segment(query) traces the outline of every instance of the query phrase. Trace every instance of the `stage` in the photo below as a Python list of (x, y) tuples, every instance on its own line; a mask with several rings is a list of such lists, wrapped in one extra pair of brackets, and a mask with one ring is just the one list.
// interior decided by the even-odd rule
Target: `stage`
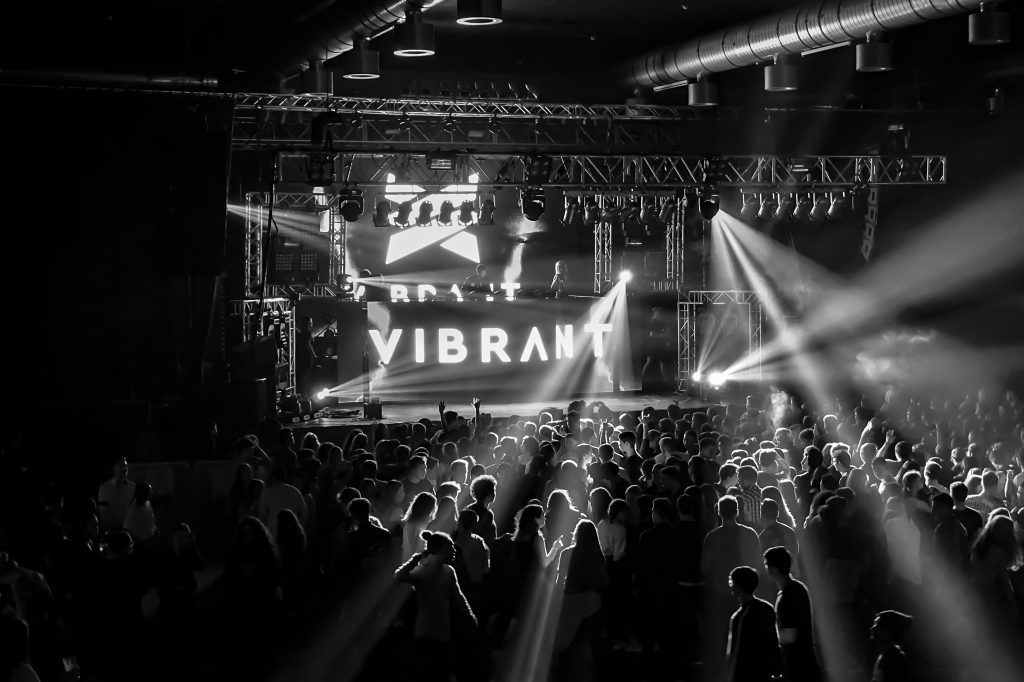
[[(288, 424), (296, 432), (297, 438), (308, 432), (316, 433), (321, 442), (328, 441), (340, 444), (348, 437), (349, 432), (379, 424), (390, 425), (415, 422), (425, 418), (435, 422), (439, 420), (437, 401), (384, 401), (382, 405), (382, 418), (378, 420), (363, 418), (361, 405), (346, 403), (330, 408), (334, 414), (357, 411), (354, 415), (324, 417)], [(684, 414), (705, 409), (711, 404), (698, 398), (669, 394), (641, 393), (619, 393), (588, 396), (579, 396), (576, 400), (584, 400), (589, 404), (596, 401), (604, 402), (613, 413), (638, 412), (649, 405), (655, 408), (659, 417), (663, 415), (668, 405), (676, 401)], [(557, 419), (562, 417), (569, 402), (534, 401), (530, 402), (510, 402), (482, 403), (481, 412), (496, 420), (506, 420), (513, 418), (535, 421), (540, 413), (546, 411), (552, 412)], [(468, 418), (473, 416), (473, 407), (468, 401), (464, 402), (446, 401), (446, 409)]]

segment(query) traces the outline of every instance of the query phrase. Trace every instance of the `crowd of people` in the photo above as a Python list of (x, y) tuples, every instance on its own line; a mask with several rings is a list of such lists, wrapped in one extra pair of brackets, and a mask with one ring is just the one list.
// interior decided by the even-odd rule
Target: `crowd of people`
[(306, 665), (315, 658), (326, 678), (371, 680), (584, 680), (615, 679), (760, 681), (1020, 679), (1024, 605), (1024, 406), (1013, 394), (984, 391), (950, 400), (920, 400), (891, 391), (876, 403), (862, 397), (814, 410), (782, 394), (693, 410), (647, 408), (616, 414), (599, 402), (522, 418), (491, 419), (476, 400), (468, 420), (440, 403), (438, 413), (417, 422), (351, 430), (343, 443), (329, 443), (269, 420), (231, 448), (235, 474), (218, 521), (232, 530), (224, 550), (206, 545), (185, 522), (162, 518), (149, 483), (131, 480), (129, 463), (119, 459), (94, 496), (72, 494), (33, 473), (32, 459), (4, 450), (0, 539), (0, 682), (177, 679), (270, 679), (274, 670), (304, 670), (286, 679), (320, 679)]

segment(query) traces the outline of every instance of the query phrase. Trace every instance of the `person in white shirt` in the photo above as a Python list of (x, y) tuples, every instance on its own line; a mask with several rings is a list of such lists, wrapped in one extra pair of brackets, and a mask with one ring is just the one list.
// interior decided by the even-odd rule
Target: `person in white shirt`
[(284, 467), (274, 467), (271, 471), (270, 481), (260, 497), (259, 512), (259, 518), (267, 527), (272, 538), (276, 536), (278, 513), (283, 510), (289, 509), (295, 513), (301, 524), (305, 525), (307, 513), (306, 503), (300, 490), (285, 481), (286, 473)]
[(130, 532), (138, 542), (144, 542), (152, 538), (157, 532), (154, 512), (151, 501), (153, 492), (150, 484), (142, 482), (136, 485), (136, 494), (126, 513), (123, 527)]
[(127, 511), (135, 497), (136, 483), (128, 479), (128, 464), (126, 458), (120, 458), (115, 463), (112, 470), (113, 477), (101, 485), (98, 491), (97, 499), (100, 510), (101, 519), (107, 528), (119, 528), (123, 527)]

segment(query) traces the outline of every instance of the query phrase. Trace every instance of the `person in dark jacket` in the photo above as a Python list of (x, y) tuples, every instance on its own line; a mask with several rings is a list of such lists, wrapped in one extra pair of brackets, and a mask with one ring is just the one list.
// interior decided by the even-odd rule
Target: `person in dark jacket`
[(733, 614), (730, 620), (729, 635), (726, 653), (727, 663), (725, 679), (729, 682), (769, 682), (782, 672), (781, 659), (776, 627), (775, 611), (771, 604), (754, 596), (759, 580), (757, 570), (748, 566), (739, 566), (731, 571), (729, 581), (733, 594), (740, 601), (740, 606)]

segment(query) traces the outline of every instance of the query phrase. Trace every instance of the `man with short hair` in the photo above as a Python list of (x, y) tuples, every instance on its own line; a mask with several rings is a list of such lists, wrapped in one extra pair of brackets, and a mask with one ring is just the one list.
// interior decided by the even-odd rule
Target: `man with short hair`
[(754, 596), (759, 583), (758, 571), (749, 566), (738, 566), (730, 572), (728, 583), (734, 596), (741, 603), (730, 619), (726, 656), (727, 664), (725, 679), (729, 682), (771, 682), (782, 670), (779, 642), (776, 630), (776, 614), (771, 604)]
[(982, 476), (982, 489), (980, 493), (968, 496), (965, 503), (967, 507), (971, 508), (979, 512), (986, 521), (992, 511), (1003, 506), (1001, 491), (999, 490), (1000, 482), (998, 474), (994, 471), (988, 470)]
[(738, 484), (738, 467), (730, 463), (722, 465), (719, 469), (719, 479), (715, 486), (719, 496), (727, 495), (729, 490)]
[(973, 542), (977, 535), (985, 525), (986, 521), (979, 512), (965, 505), (969, 496), (967, 484), (957, 481), (950, 486), (950, 494), (953, 501), (953, 515), (966, 530), (969, 542)]
[(940, 493), (931, 498), (932, 514), (936, 521), (936, 525), (933, 532), (933, 539), (936, 555), (939, 560), (940, 568), (966, 569), (969, 561), (969, 548), (967, 531), (954, 514), (954, 502), (952, 496), (947, 493)]
[(820, 679), (820, 672), (814, 649), (813, 627), (811, 601), (806, 586), (791, 576), (792, 555), (785, 547), (775, 546), (764, 552), (764, 566), (769, 576), (779, 589), (775, 603), (776, 621), (785, 679), (795, 682), (815, 682)]
[(766, 551), (772, 547), (783, 546), (793, 555), (798, 555), (799, 546), (795, 530), (784, 524), (778, 522), (780, 510), (778, 504), (774, 499), (767, 498), (762, 501), (761, 508), (761, 515), (762, 529), (758, 537), (762, 551)]
[(344, 568), (356, 575), (364, 562), (374, 560), (382, 561), (386, 559), (392, 537), (390, 532), (379, 525), (371, 515), (371, 502), (365, 498), (357, 498), (348, 503), (348, 511), (351, 518), (351, 526), (345, 537), (346, 543), (350, 551), (351, 564)]

